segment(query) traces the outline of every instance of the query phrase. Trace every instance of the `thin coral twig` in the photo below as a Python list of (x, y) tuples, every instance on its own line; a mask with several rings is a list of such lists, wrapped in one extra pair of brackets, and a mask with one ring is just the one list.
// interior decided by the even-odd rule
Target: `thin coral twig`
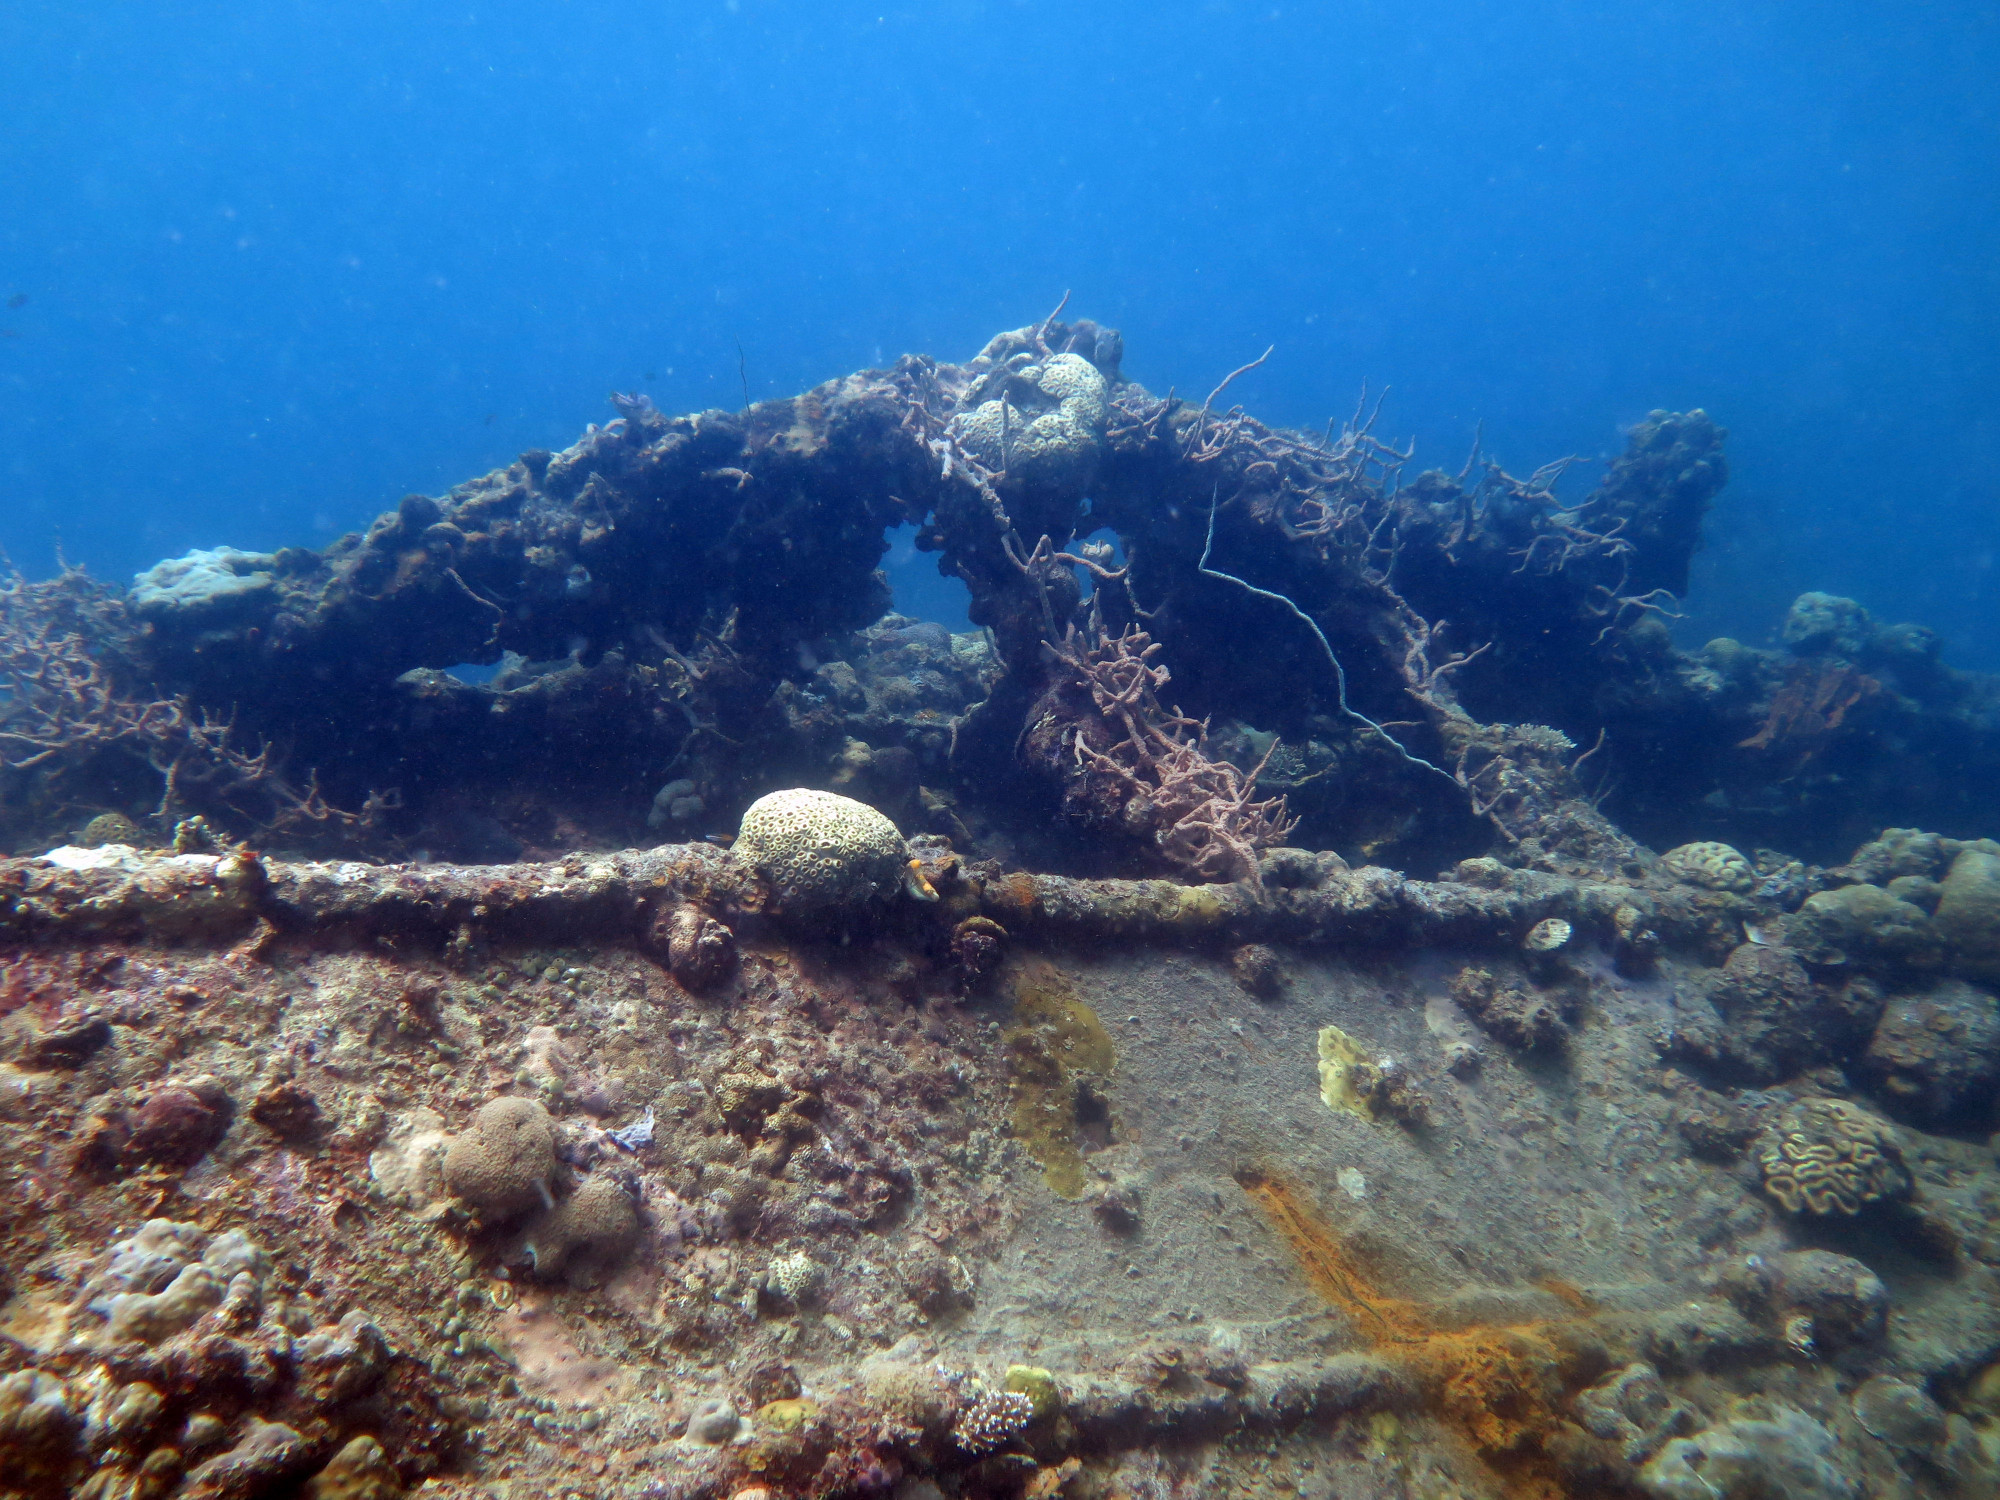
[(1219, 490), (1212, 497), (1206, 542), (1197, 570), (1204, 575), (1234, 584), (1254, 595), (1280, 604), (1308, 627), (1320, 645), (1335, 674), (1339, 708), (1342, 714), (1373, 730), (1406, 761), (1450, 779), (1450, 773), (1411, 752), (1380, 724), (1352, 707), (1348, 701), (1345, 671), (1324, 632), (1315, 620), (1285, 595), (1261, 588), (1235, 576), (1210, 567)]

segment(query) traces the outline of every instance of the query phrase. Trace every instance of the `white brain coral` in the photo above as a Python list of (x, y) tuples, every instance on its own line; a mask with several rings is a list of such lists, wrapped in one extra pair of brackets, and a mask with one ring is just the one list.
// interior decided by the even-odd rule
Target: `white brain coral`
[[(1001, 403), (998, 399), (985, 402), (956, 418), (954, 424), (959, 441), (964, 450), (988, 468), (997, 471), (1005, 467), (1004, 441), (1006, 420)], [(1022, 419), (1016, 416), (1013, 423), (1018, 429)]]
[(1730, 845), (1713, 841), (1700, 841), (1679, 846), (1662, 855), (1662, 862), (1673, 875), (1686, 882), (1714, 890), (1741, 892), (1748, 891), (1756, 882), (1755, 871), (1745, 857)]
[(762, 796), (746, 810), (733, 853), (758, 868), (772, 884), (782, 910), (798, 913), (860, 908), (905, 888), (921, 898), (930, 894), (914, 871), (907, 847), (892, 822), (877, 810), (847, 797), (816, 790), (789, 789)]
[(1054, 479), (1070, 476), (1094, 454), (1096, 442), (1095, 431), (1066, 403), (1053, 411), (1036, 418), (1022, 430), (1017, 431), (1011, 454), (1015, 466), (1028, 476), (1044, 476)]
[(1074, 404), (1075, 414), (1084, 421), (1093, 424), (1104, 417), (1107, 404), (1107, 382), (1095, 366), (1081, 356), (1073, 353), (1062, 353), (1052, 356), (1043, 366), (1037, 383), (1042, 391), (1061, 403)]
[(987, 400), (954, 418), (954, 431), (963, 450), (991, 470), (1015, 472), (1031, 482), (1065, 488), (1087, 483), (1101, 450), (1102, 428), (1108, 409), (1108, 383), (1091, 361), (1070, 352), (1050, 356), (1039, 366), (1026, 366), (1010, 384), (1011, 398)]

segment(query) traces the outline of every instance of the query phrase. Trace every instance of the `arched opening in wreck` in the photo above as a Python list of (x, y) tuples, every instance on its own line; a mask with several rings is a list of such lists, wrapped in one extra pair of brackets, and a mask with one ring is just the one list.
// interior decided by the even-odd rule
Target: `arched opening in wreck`
[(935, 623), (956, 634), (974, 629), (970, 616), (971, 592), (962, 579), (939, 572), (935, 557), (917, 549), (918, 528), (912, 521), (887, 529), (883, 571), (889, 576), (893, 611), (904, 616)]

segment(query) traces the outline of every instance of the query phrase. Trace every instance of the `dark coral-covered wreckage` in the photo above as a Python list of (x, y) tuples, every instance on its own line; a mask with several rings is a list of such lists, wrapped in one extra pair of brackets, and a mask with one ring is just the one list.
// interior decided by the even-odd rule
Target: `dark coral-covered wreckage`
[[(0, 1198), (0, 1497), (824, 1497), (1985, 1495), (2000, 1481), (2000, 1000), (2000, 682), (1943, 666), (1932, 634), (1808, 593), (1766, 649), (1721, 639), (1690, 653), (1670, 633), (1727, 460), (1706, 414), (1653, 412), (1593, 485), (1555, 462), (1521, 479), (1485, 458), (1419, 473), (1366, 412), (1314, 434), (1267, 427), (1217, 389), (1199, 404), (1126, 381), (1116, 331), (1051, 315), (954, 366), (917, 355), (746, 410), (671, 417), (636, 395), (581, 440), (397, 508), (325, 550), (196, 551), (114, 588), (75, 570), (0, 595)], [(865, 902), (804, 909), (778, 868), (728, 847), (753, 802), (805, 787), (877, 808), (897, 878)], [(899, 526), (969, 590), (973, 633), (894, 615), (880, 561)]]
[[(1362, 420), (1316, 435), (1270, 429), (1239, 408), (1158, 397), (1120, 375), (1115, 333), (1053, 321), (999, 337), (964, 366), (915, 356), (742, 412), (667, 418), (642, 397), (563, 454), (536, 452), (437, 498), (418, 496), (324, 551), (198, 553), (157, 567), (129, 594), (74, 575), (5, 595), (4, 830), (23, 851), (111, 811), (163, 833), (190, 813), (272, 848), (471, 861), (645, 842), (657, 791), (676, 785), (674, 834), (728, 833), (744, 803), (774, 785), (856, 785), (913, 831), (976, 832), (1042, 866), (1242, 872), (1241, 858), (1181, 859), (1157, 842), (1188, 797), (1133, 812), (1139, 783), (1101, 759), (1113, 741), (1145, 760), (1144, 736), (1104, 707), (1091, 662), (1146, 658), (1148, 718), (1286, 799), (1301, 844), (1428, 870), (1480, 851), (1589, 860), (1597, 806), (1654, 843), (1714, 838), (1832, 860), (1885, 824), (1976, 834), (1993, 820), (1994, 684), (1940, 665), (1934, 636), (1918, 626), (1877, 627), (1852, 602), (1806, 595), (1778, 653), (1719, 641), (1689, 655), (1668, 636), (1708, 505), (1727, 479), (1723, 431), (1703, 414), (1653, 413), (1587, 494), (1558, 499), (1559, 462), (1519, 480), (1476, 454), (1457, 474), (1418, 473)], [(976, 643), (892, 615), (878, 563), (899, 524), (970, 590)], [(500, 665), (477, 684), (447, 669)]]

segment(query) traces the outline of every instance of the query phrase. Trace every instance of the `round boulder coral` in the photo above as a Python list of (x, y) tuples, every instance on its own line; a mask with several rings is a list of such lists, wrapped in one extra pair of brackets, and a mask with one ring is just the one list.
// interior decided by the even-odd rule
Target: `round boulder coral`
[(138, 1108), (122, 1158), (129, 1163), (155, 1162), (180, 1169), (192, 1165), (217, 1144), (228, 1129), (235, 1108), (221, 1086), (211, 1079), (200, 1079), (186, 1086), (168, 1085), (154, 1090)]
[(1767, 1083), (1838, 1057), (1865, 1038), (1881, 1012), (1881, 991), (1864, 978), (1845, 985), (1815, 983), (1792, 948), (1773, 944), (1744, 943), (1732, 952), (1722, 969), (1709, 976), (1709, 996), (1723, 1024), (1718, 1045), (1731, 1070), (1754, 1082)]
[(1858, 848), (1842, 872), (1850, 878), (1872, 884), (1885, 885), (1896, 877), (1913, 876), (1942, 879), (1960, 846), (1934, 833), (1905, 828), (1886, 828), (1877, 838)]
[(735, 968), (739, 956), (734, 936), (727, 926), (694, 907), (682, 906), (657, 916), (649, 937), (656, 952), (662, 952), (675, 979), (691, 992), (713, 988)]
[(1030, 481), (1043, 481), (1053, 486), (1081, 483), (1097, 453), (1097, 438), (1094, 429), (1066, 403), (1028, 423), (1011, 449), (1012, 466)]
[(935, 895), (917, 873), (903, 839), (889, 819), (864, 803), (823, 791), (792, 789), (760, 797), (746, 810), (733, 853), (756, 867), (770, 882), (781, 910), (796, 914), (858, 910), (905, 890), (922, 900)]
[(1107, 384), (1103, 376), (1091, 362), (1074, 353), (1061, 353), (1053, 356), (1042, 366), (1036, 381), (1042, 392), (1060, 403), (1075, 402), (1077, 415), (1091, 423), (1103, 418), (1107, 405)]
[(1756, 882), (1755, 872), (1746, 858), (1732, 846), (1714, 841), (1699, 841), (1678, 846), (1662, 856), (1662, 863), (1674, 877), (1687, 883), (1718, 891), (1747, 892)]
[(1967, 847), (1955, 857), (1944, 880), (1936, 911), (1936, 925), (1960, 969), (1976, 978), (2000, 979), (2000, 854), (1989, 847)]
[(2000, 1005), (1992, 994), (1960, 981), (1947, 980), (1922, 993), (1899, 996), (1891, 1002), (1880, 1019), (1866, 1053), (1865, 1065), (1877, 1080), (1881, 1095), (1894, 1112), (1926, 1121), (1981, 1109), (1990, 1101), (2000, 1080)]
[(1784, 1110), (1760, 1147), (1758, 1157), (1765, 1191), (1791, 1214), (1856, 1216), (1867, 1205), (1904, 1200), (1912, 1191), (1912, 1180), (1901, 1159), (1891, 1128), (1883, 1120), (1844, 1100), (1817, 1098), (1801, 1101)]
[(953, 431), (961, 448), (988, 469), (1016, 474), (1031, 483), (1067, 490), (1087, 483), (1102, 451), (1102, 430), (1108, 404), (1108, 384), (1096, 366), (1079, 355), (1065, 352), (1052, 355), (1039, 366), (1030, 365), (1008, 380), (1006, 394), (982, 402), (954, 419)]
[(549, 1181), (555, 1170), (555, 1135), (553, 1119), (538, 1102), (512, 1096), (491, 1100), (477, 1111), (470, 1129), (452, 1139), (442, 1162), (445, 1181), (453, 1194), (484, 1215), (495, 1218), (510, 1218), (550, 1204)]
[(114, 811), (100, 814), (90, 819), (77, 839), (78, 845), (85, 848), (97, 848), (113, 844), (135, 847), (143, 846), (148, 842), (142, 831), (125, 815)]
[(1887, 1287), (1873, 1271), (1860, 1261), (1821, 1248), (1779, 1254), (1772, 1263), (1776, 1271), (1778, 1300), (1783, 1311), (1811, 1318), (1815, 1343), (1828, 1350), (1879, 1339), (1886, 1329), (1890, 1298)]
[(553, 1276), (574, 1260), (596, 1267), (608, 1266), (623, 1257), (637, 1236), (638, 1222), (630, 1193), (613, 1177), (601, 1171), (585, 1180), (574, 1193), (532, 1228), (525, 1244), (537, 1276)]
[(1811, 895), (1787, 925), (1788, 939), (1808, 962), (1827, 967), (1845, 964), (1878, 969), (1933, 969), (1943, 961), (1943, 951), (1936, 925), (1922, 907), (1903, 900), (1883, 889), (1872, 885), (1849, 885)]
[(1786, 648), (1799, 655), (1828, 654), (1851, 658), (1859, 655), (1866, 649), (1874, 633), (1874, 623), (1868, 611), (1852, 599), (1811, 590), (1795, 598), (1780, 629)]

